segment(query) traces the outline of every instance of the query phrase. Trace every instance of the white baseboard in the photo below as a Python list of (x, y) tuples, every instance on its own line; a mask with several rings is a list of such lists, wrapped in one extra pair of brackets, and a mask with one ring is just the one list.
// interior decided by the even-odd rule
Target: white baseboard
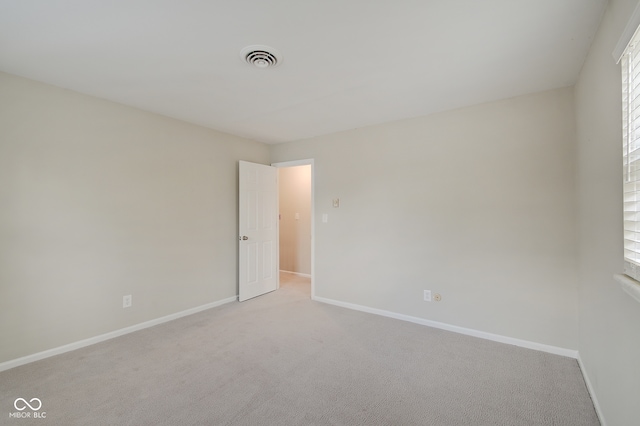
[(579, 354), (578, 355), (577, 360), (581, 371), (585, 381), (586, 386), (591, 397), (595, 410), (600, 422), (601, 426), (607, 426), (606, 422), (599, 403), (594, 389), (585, 368), (581, 358)]
[(428, 326), (484, 339), (526, 348), (577, 359), (579, 351), (533, 342), (509, 337), (476, 330), (411, 316), (388, 311), (320, 297), (313, 297), (313, 300), (337, 306), (387, 317)]
[(64, 353), (85, 347), (117, 337), (147, 328), (190, 315), (228, 303), (237, 301), (237, 296), (229, 298), (192, 308), (179, 312), (155, 319), (117, 330), (62, 346), (12, 360), (0, 363), (0, 372), (26, 364)]
[(311, 276), (310, 274), (306, 274), (297, 272), (283, 270), (279, 270), (279, 272), (281, 272), (291, 274), (308, 278), (311, 278)]

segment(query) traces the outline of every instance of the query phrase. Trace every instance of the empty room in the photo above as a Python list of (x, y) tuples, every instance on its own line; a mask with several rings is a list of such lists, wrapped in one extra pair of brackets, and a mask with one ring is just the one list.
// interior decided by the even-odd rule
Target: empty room
[(640, 9), (639, 0), (346, 0), (340, 1), (222, 0), (0, 0), (0, 425), (557, 425), (639, 426), (640, 422), (640, 135)]

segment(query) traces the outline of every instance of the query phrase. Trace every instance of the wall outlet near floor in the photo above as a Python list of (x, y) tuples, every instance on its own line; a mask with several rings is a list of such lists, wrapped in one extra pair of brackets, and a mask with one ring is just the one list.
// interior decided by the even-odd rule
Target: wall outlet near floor
[(442, 298), (440, 294), (439, 293), (435, 293), (437, 294), (434, 294), (433, 299), (434, 301), (439, 302), (443, 299)]
[(123, 308), (127, 308), (132, 306), (132, 296), (130, 295), (126, 295), (124, 296), (123, 297)]
[(426, 301), (431, 302), (432, 298), (431, 297), (431, 291), (429, 290), (424, 290), (424, 301)]

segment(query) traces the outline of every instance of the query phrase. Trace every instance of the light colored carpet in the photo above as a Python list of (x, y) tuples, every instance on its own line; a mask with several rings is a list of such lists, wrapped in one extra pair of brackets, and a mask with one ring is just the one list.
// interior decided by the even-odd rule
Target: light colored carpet
[[(105, 342), (0, 373), (0, 424), (77, 425), (280, 425), (506, 425), (599, 425), (596, 414), (575, 360), (309, 301), (309, 284), (286, 273), (280, 290), (243, 303), (233, 303)], [(13, 419), (8, 417), (16, 397), (41, 398), (46, 419)]]

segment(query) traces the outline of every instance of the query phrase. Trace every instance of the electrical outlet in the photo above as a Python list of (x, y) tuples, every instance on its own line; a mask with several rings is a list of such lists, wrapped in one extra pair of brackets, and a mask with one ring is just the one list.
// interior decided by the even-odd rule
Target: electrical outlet
[(424, 301), (432, 302), (431, 301), (431, 291), (429, 290), (424, 290)]
[(436, 293), (433, 298), (434, 301), (439, 302), (443, 299), (442, 298), (440, 294), (438, 293)]
[(335, 208), (339, 208), (340, 204), (340, 202), (339, 198), (336, 198), (332, 200), (333, 206)]
[(124, 296), (123, 297), (123, 308), (127, 308), (132, 306), (132, 296), (130, 295), (126, 295)]

